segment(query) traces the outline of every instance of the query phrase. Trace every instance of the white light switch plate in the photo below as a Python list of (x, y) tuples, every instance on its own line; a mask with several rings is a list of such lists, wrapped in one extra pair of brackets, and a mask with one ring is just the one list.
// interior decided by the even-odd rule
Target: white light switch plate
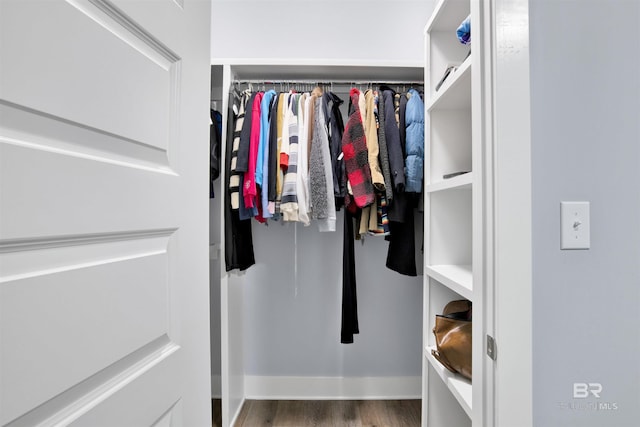
[(561, 202), (561, 249), (590, 249), (590, 224), (589, 211), (590, 209), (589, 202)]

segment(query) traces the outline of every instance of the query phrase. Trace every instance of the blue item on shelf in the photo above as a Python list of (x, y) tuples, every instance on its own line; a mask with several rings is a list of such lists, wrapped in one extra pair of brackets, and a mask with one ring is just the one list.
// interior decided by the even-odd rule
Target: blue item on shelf
[(459, 40), (462, 44), (466, 45), (471, 43), (471, 33), (470, 16), (468, 16), (460, 25), (457, 30), (457, 36)]

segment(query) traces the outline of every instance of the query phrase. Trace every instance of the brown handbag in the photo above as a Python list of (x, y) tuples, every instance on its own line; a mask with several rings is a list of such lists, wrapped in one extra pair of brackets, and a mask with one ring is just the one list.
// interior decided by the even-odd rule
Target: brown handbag
[(447, 304), (443, 310), (443, 315), (436, 315), (435, 324), (433, 331), (435, 335), (436, 349), (432, 350), (432, 355), (450, 371), (461, 375), (466, 378), (471, 379), (472, 375), (472, 303), (467, 300), (456, 300)]

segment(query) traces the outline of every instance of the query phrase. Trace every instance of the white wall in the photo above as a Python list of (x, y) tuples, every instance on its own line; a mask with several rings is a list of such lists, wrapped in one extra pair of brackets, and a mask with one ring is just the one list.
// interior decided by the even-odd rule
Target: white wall
[(374, 59), (391, 63), (421, 63), (423, 56), (423, 28), (435, 5), (435, 0), (420, 1), (400, 0), (326, 0), (322, 1), (304, 0), (272, 1), (226, 0), (212, 0), (212, 58), (283, 58), (306, 59), (324, 58), (357, 62)]
[[(637, 30), (640, 19), (640, 3), (636, 0), (531, 0), (530, 4), (532, 132), (533, 232), (533, 365), (534, 425), (543, 427), (637, 426), (640, 419), (640, 260), (640, 55), (637, 46)], [(591, 250), (560, 251), (559, 207), (562, 200), (583, 200), (591, 202)], [(573, 383), (602, 383), (601, 398), (573, 399)], [(579, 404), (574, 410), (566, 405)]]

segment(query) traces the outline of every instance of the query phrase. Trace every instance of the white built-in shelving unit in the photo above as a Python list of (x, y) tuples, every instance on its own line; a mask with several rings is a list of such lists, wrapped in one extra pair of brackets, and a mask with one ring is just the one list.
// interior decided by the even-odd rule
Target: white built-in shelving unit
[[(482, 228), (481, 224), (482, 206), (482, 141), (479, 80), (481, 47), (479, 43), (464, 45), (459, 42), (455, 31), (465, 18), (471, 14), (473, 42), (478, 30), (472, 25), (478, 22), (479, 2), (470, 0), (440, 0), (425, 28), (425, 102), (425, 246), (423, 368), (423, 426), (436, 427), (454, 426), (458, 427), (482, 425), (482, 363), (476, 363), (483, 350), (482, 337)], [(473, 302), (473, 377), (472, 382), (449, 371), (433, 357), (431, 352), (435, 347), (434, 327), (436, 314), (440, 314), (447, 302), (459, 299), (467, 299)], [(449, 66), (457, 66), (436, 91), (436, 87)], [(445, 179), (445, 175), (457, 173), (454, 177)]]

